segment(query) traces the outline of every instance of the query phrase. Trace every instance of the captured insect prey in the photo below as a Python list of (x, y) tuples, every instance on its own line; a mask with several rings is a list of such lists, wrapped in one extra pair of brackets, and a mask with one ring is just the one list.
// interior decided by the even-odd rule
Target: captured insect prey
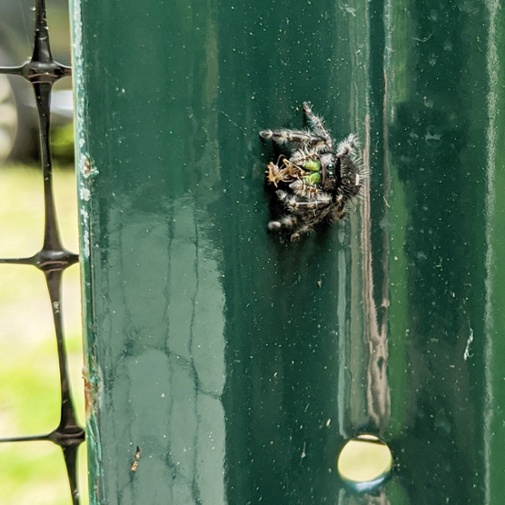
[(267, 187), (274, 191), (273, 203), (275, 212), (278, 216), (267, 224), (270, 230), (288, 231), (291, 241), (297, 241), (302, 234), (308, 233), (323, 222), (333, 222), (343, 218), (346, 205), (358, 195), (363, 187), (363, 172), (357, 158), (357, 139), (352, 133), (337, 145), (324, 125), (323, 120), (313, 113), (308, 103), (304, 102), (303, 107), (308, 126), (307, 130), (280, 129), (276, 130), (263, 130), (258, 134), (264, 139), (270, 139), (285, 148), (285, 154), (281, 154), (276, 162), (269, 162), (266, 172)]

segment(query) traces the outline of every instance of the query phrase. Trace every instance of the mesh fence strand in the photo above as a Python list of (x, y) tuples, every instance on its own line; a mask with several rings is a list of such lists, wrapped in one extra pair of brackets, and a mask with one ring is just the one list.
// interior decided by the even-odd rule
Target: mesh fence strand
[(54, 442), (62, 449), (74, 505), (79, 505), (79, 495), (77, 483), (77, 451), (85, 436), (84, 430), (77, 424), (76, 413), (71, 397), (66, 353), (63, 332), (61, 306), (61, 287), (62, 275), (65, 270), (78, 261), (78, 256), (66, 250), (61, 243), (53, 194), (52, 165), (50, 147), (50, 103), (52, 86), (57, 80), (71, 75), (71, 68), (54, 61), (51, 53), (46, 15), (45, 0), (35, 0), (35, 25), (33, 56), (20, 66), (8, 67), (0, 67), (0, 73), (20, 76), (26, 79), (32, 84), (35, 94), (38, 113), (41, 163), (43, 172), (45, 221), (43, 246), (39, 252), (27, 258), (0, 259), (0, 263), (4, 263), (34, 266), (44, 273), (47, 285), (52, 309), (57, 344), (61, 394), (61, 413), (58, 427), (48, 434), (0, 439), (0, 442), (33, 441), (45, 440)]

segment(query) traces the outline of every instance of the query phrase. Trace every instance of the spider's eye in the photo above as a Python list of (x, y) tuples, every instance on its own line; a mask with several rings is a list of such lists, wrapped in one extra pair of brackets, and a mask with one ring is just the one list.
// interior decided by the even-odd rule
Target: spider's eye
[(335, 165), (333, 163), (329, 163), (327, 166), (327, 171), (329, 176), (334, 176), (334, 171)]

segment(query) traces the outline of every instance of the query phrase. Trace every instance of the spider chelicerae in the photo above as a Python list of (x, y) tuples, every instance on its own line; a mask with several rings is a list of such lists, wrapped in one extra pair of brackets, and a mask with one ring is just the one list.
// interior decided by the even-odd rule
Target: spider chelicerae
[(259, 134), (264, 139), (269, 139), (286, 148), (286, 154), (279, 157), (276, 163), (270, 162), (267, 168), (267, 184), (275, 188), (274, 201), (282, 208), (279, 217), (269, 222), (267, 227), (271, 230), (288, 230), (292, 242), (298, 240), (302, 234), (307, 233), (322, 222), (333, 222), (343, 218), (345, 206), (359, 194), (363, 187), (363, 173), (357, 158), (357, 139), (352, 133), (337, 145), (324, 125), (323, 120), (314, 114), (309, 104), (304, 101), (303, 108), (308, 125), (308, 130), (275, 129), (262, 130)]

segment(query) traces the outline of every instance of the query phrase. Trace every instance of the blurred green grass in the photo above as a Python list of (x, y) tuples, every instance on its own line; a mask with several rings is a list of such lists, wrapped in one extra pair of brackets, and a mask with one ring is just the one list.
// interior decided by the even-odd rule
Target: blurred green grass
[[(0, 265), (0, 438), (48, 433), (58, 426), (60, 411), (59, 373), (51, 309), (43, 274), (34, 267), (22, 265)], [(49, 442), (0, 443), (0, 503), (8, 505), (68, 505), (72, 503), (61, 449)], [(0, 258), (31, 256), (41, 248), (44, 222), (42, 174), (39, 168), (19, 165), (0, 166)], [(84, 406), (82, 372), (82, 343), (80, 309), (80, 283), (78, 266), (74, 265), (64, 273), (62, 292), (62, 310), (73, 398), (78, 414), (79, 423), (84, 427)], [(75, 175), (71, 168), (56, 168), (54, 172), (55, 199), (63, 245), (70, 251), (78, 252), (77, 205)], [(79, 471), (81, 500), (84, 505), (88, 503), (87, 494), (85, 448), (83, 443), (79, 456)]]

